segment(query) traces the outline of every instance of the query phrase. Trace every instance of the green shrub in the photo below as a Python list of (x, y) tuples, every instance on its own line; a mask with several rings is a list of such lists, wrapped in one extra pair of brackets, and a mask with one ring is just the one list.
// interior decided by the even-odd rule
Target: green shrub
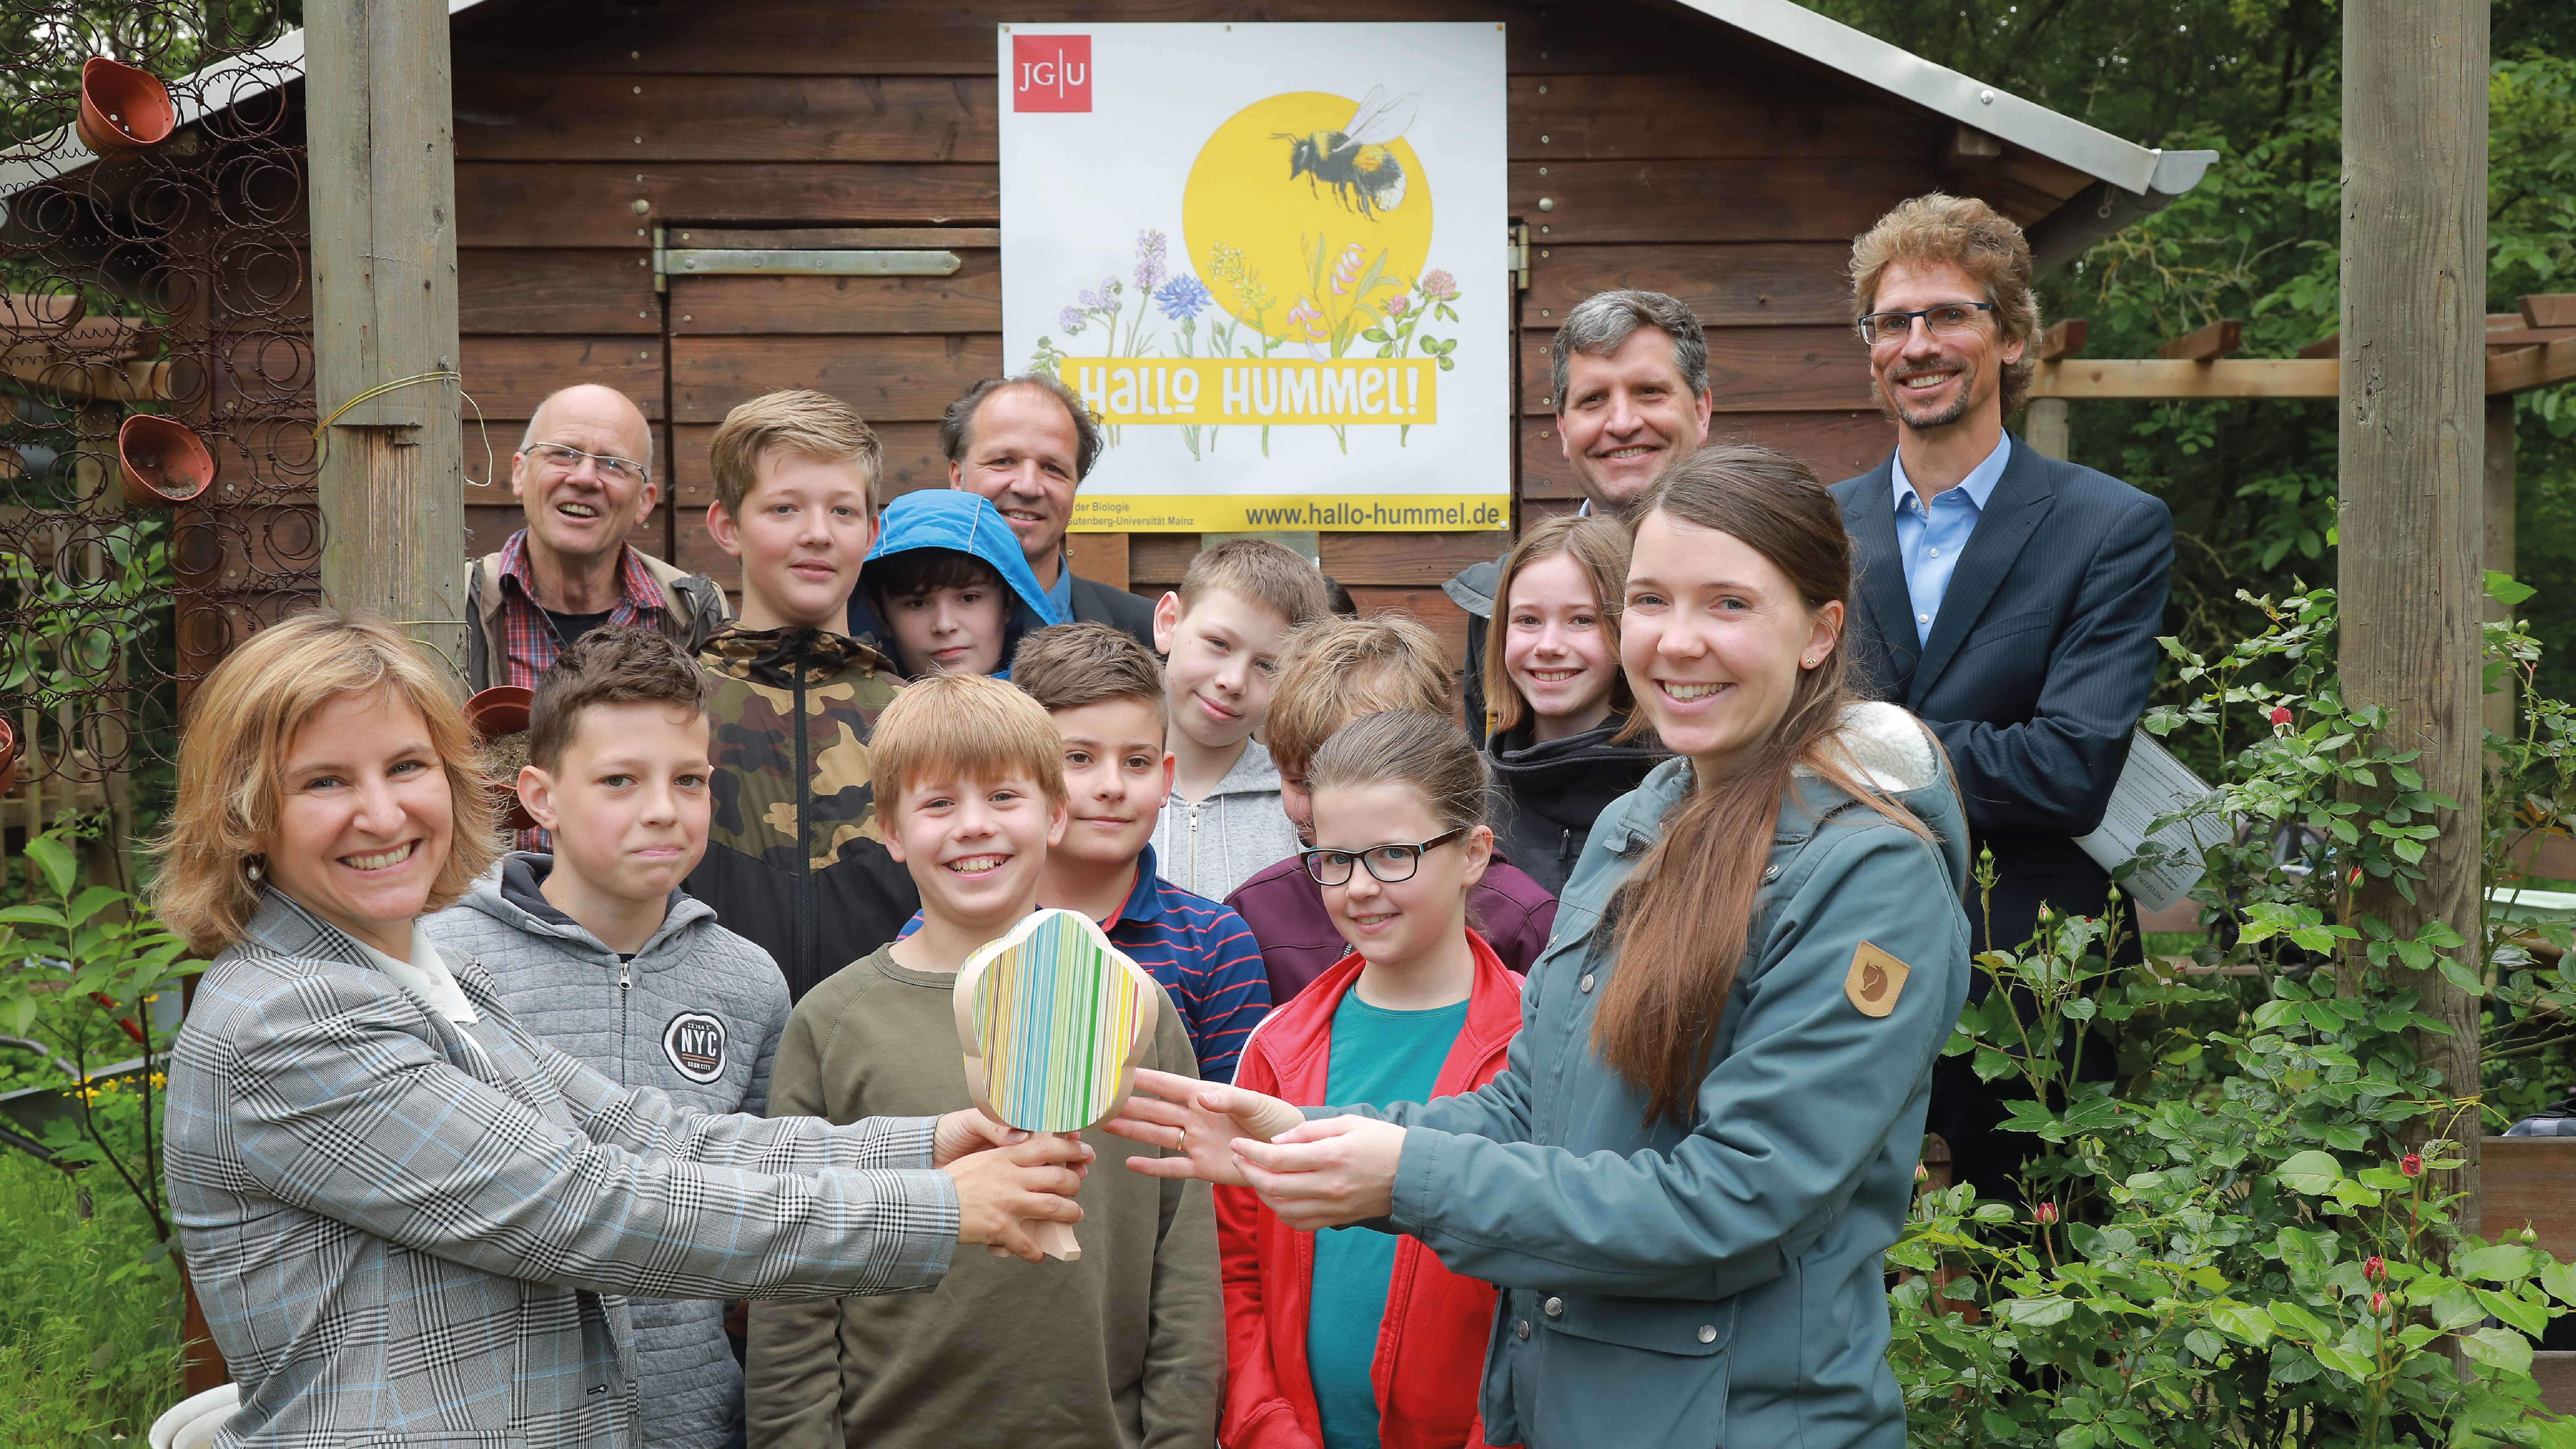
[[(1977, 958), (1993, 990), (1964, 1013), (1948, 1052), (2022, 1094), (2006, 1126), (2033, 1139), (2019, 1206), (1976, 1201), (1972, 1185), (1925, 1191), (1891, 1263), (1911, 1275), (1893, 1291), (1893, 1362), (1908, 1399), (1910, 1443), (2105, 1449), (2109, 1446), (2576, 1445), (2576, 1424), (2542, 1414), (2529, 1372), (2535, 1338), (2576, 1299), (2576, 1272), (2518, 1241), (2489, 1244), (2467, 1233), (2436, 1184), (2459, 1160), (2454, 1140), (2483, 1131), (2475, 1083), (2455, 1091), (2419, 1062), (2409, 1036), (2447, 1035), (2406, 975), (2431, 971), (2486, 1000), (2488, 1034), (2516, 1030), (2572, 1001), (2569, 974), (2491, 932), (2484, 974), (2454, 957), (2463, 940), (2440, 922), (2403, 937), (2363, 909), (2362, 881), (2412, 892), (2439, 807), (2405, 752), (2377, 740), (2381, 712), (2347, 705), (2332, 671), (2333, 596), (2322, 591), (2252, 603), (2271, 628), (2213, 661), (2167, 643), (2191, 702), (2150, 713), (2152, 732), (2205, 731), (2225, 769), (2210, 810), (2263, 827), (2208, 852), (2197, 897), (2227, 926), (2194, 948), (2203, 967), (2255, 967), (2255, 975), (2175, 974), (2168, 965), (2118, 966), (2119, 916), (2050, 918), (2025, 948)], [(2490, 870), (2517, 811), (2555, 813), (2570, 772), (2567, 708), (2526, 694), (2517, 736), (2491, 736)], [(2529, 638), (2499, 625), (2489, 639), (2504, 674), (2531, 681)], [(2301, 858), (2284, 869), (2270, 842), (2292, 826)]]
[[(84, 1217), (76, 1177), (22, 1153), (0, 1149), (0, 1308), (0, 1443), (18, 1446), (84, 1446), (108, 1444), (114, 1434), (138, 1444), (151, 1421), (179, 1398), (181, 1301), (178, 1274), (166, 1255), (158, 1254), (151, 1220), (121, 1188), (91, 1193), (92, 1212)], [(101, 1170), (91, 1167), (77, 1177), (98, 1179)]]

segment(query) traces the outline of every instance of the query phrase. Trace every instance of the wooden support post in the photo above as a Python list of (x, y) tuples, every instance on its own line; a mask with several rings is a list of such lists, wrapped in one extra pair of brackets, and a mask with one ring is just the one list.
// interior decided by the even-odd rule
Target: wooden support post
[[(2345, 12), (2340, 391), (2339, 399), (2341, 668), (2347, 700), (2389, 710), (2382, 744), (2416, 751), (2425, 789), (2463, 804), (2437, 813), (2415, 901), (2365, 881), (2358, 907), (2409, 938), (2430, 921), (2446, 922), (2467, 944), (2455, 955), (2482, 976), (2480, 880), (2482, 554), (2483, 550), (2488, 0), (2353, 0)], [(2478, 1002), (2433, 970), (2407, 983), (2423, 990), (2422, 1010), (2447, 1025), (2451, 1034), (2410, 1033), (2419, 1060), (2439, 1072), (2448, 1095), (2473, 1098), (2480, 1090)], [(2468, 1165), (2438, 1189), (2467, 1193), (2459, 1220), (2477, 1223), (2477, 1161), (2482, 1130), (2475, 1111), (2422, 1118), (2408, 1128), (2415, 1138), (2455, 1139)]]
[(2067, 461), (2070, 441), (2069, 404), (2065, 398), (2033, 398), (2027, 405), (2024, 419), (2025, 439), (2036, 452), (2053, 459)]
[[(460, 367), (448, 7), (407, 0), (335, 0), (313, 8), (305, 31), (317, 394), (325, 419), (371, 388)], [(446, 658), (461, 678), (465, 570), (459, 382), (453, 376), (412, 383), (343, 411), (329, 430), (319, 484), (324, 527), (323, 588), (334, 605), (380, 611)]]
[[(2482, 519), (2484, 570), (2510, 575), (2516, 574), (2515, 516), (2516, 492), (2515, 404), (2512, 395), (2491, 395), (2485, 399), (2484, 492)], [(2515, 694), (2509, 676), (2497, 691), (2483, 697), (2486, 728), (2510, 734), (2514, 728)], [(2501, 622), (2508, 612), (2490, 600), (2482, 617)]]

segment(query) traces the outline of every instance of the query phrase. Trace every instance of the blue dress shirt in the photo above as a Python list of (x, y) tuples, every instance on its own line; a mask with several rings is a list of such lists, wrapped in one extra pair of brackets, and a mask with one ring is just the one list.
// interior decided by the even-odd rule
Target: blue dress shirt
[(1057, 579), (1046, 589), (1046, 597), (1058, 621), (1071, 623), (1074, 619), (1071, 586), (1073, 580), (1068, 555), (1059, 551)]
[(1920, 645), (1927, 641), (1957, 561), (2009, 461), (2011, 442), (2007, 433), (1992, 452), (1956, 486), (1935, 495), (1928, 514), (1904, 470), (1900, 453), (1892, 462), (1896, 535)]

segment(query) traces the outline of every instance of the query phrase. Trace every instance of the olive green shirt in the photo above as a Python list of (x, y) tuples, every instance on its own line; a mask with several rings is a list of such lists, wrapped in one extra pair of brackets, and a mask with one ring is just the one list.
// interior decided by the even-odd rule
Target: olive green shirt
[[(1083, 1135), (1099, 1155), (1081, 1189), (1080, 1259), (1033, 1264), (962, 1248), (944, 1278), (929, 1292), (797, 1302), (756, 1301), (751, 1307), (746, 1395), (751, 1449), (949, 1449), (962, 1444), (1081, 1446), (1120, 1449), (1213, 1445), (1224, 1369), (1222, 1304), (1211, 1200), (1205, 1184), (1149, 1178), (1122, 1165), (1128, 1155), (1159, 1153), (1094, 1130)], [(971, 1106), (952, 1007), (953, 975), (905, 969), (883, 947), (824, 980), (795, 1007), (776, 1055), (768, 1108), (772, 1116), (817, 1115), (839, 1124), (870, 1116), (938, 1114)], [(1146, 1066), (1197, 1076), (1193, 1052), (1178, 1013), (1164, 1003)]]

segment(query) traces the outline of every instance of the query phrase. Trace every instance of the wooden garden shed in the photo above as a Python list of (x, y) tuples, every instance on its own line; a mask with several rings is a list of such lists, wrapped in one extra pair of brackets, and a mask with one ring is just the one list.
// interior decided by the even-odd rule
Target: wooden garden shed
[[(450, 0), (463, 391), (478, 405), (500, 477), (485, 479), (485, 433), (466, 415), (466, 553), (492, 549), (516, 522), (503, 478), (530, 409), (550, 390), (588, 380), (628, 392), (654, 421), (666, 500), (634, 542), (691, 568), (727, 571), (703, 528), (709, 436), (730, 405), (777, 386), (813, 386), (846, 399), (882, 431), (895, 489), (942, 483), (934, 420), (974, 379), (1014, 368), (1001, 343), (995, 26), (998, 22), (1475, 20), (1507, 28), (1510, 219), (1493, 240), (1518, 252), (1516, 493), (1522, 519), (1576, 500), (1554, 435), (1546, 358), (1557, 318), (1594, 289), (1635, 285), (1681, 296), (1708, 325), (1719, 431), (1801, 454), (1829, 480), (1866, 468), (1890, 446), (1849, 321), (1843, 270), (1850, 238), (1900, 198), (1938, 188), (1984, 196), (2028, 227), (2044, 267), (2067, 258), (2196, 184), (2213, 153), (2147, 150), (1944, 69), (1782, 0), (1606, 0), (1576, 5), (1484, 0), (1117, 0), (1077, 6), (960, 0)], [(184, 678), (247, 623), (310, 589), (310, 522), (292, 517), (311, 468), (279, 427), (264, 444), (216, 448), (226, 479), (254, 482), (181, 517), (182, 613), (235, 627), (182, 629)], [(253, 391), (282, 422), (312, 419), (306, 288), (262, 317), (254, 359), (226, 331), (227, 286), (213, 285), (167, 330), (161, 383), (182, 417), (235, 433)], [(1319, 561), (1367, 607), (1409, 609), (1460, 647), (1464, 622), (1438, 583), (1503, 546), (1500, 534), (1321, 534)], [(671, 268), (671, 253), (709, 245), (943, 249), (960, 261), (946, 276), (696, 275)], [(300, 163), (301, 34), (230, 62), (225, 85), (175, 83), (187, 131), (254, 107)], [(1179, 578), (1197, 535), (1077, 535), (1077, 568), (1151, 594)], [(47, 188), (112, 212), (118, 188), (66, 136), (53, 157), (0, 165), (0, 192), (21, 208)], [(211, 260), (224, 221), (200, 208), (157, 233), (216, 281), (254, 263)], [(294, 178), (271, 178), (268, 258), (309, 256)]]

